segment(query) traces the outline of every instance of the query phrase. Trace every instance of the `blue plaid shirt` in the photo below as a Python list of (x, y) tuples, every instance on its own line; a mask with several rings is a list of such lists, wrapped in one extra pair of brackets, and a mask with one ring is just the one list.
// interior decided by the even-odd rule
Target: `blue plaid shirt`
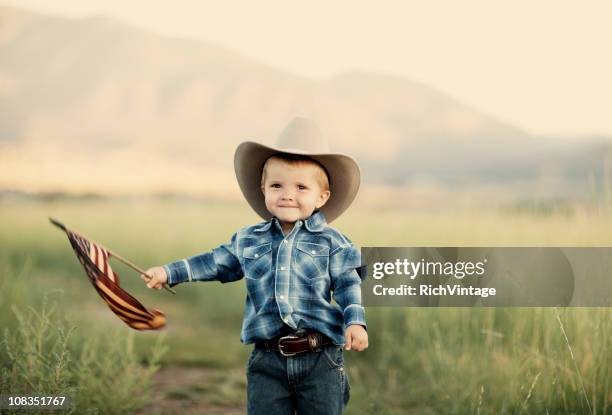
[(270, 339), (280, 334), (281, 328), (286, 325), (294, 329), (315, 329), (328, 336), (337, 345), (344, 345), (344, 328), (353, 324), (366, 325), (364, 309), (361, 304), (361, 279), (357, 271), (361, 264), (360, 252), (349, 239), (335, 229), (327, 225), (323, 214), (318, 211), (304, 221), (298, 220), (289, 235), (284, 235), (276, 218), (242, 229), (232, 236), (231, 241), (205, 253), (164, 265), (170, 286), (189, 281), (208, 281), (217, 280), (224, 283), (240, 280), (245, 277), (247, 293), (241, 337), (241, 342), (247, 344)]

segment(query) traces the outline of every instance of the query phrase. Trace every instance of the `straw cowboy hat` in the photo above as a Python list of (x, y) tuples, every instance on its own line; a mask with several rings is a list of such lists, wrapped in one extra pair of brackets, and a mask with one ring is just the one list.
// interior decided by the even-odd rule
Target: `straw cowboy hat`
[(360, 170), (356, 160), (346, 155), (330, 152), (328, 142), (324, 137), (314, 121), (306, 118), (296, 117), (287, 125), (278, 138), (275, 148), (250, 141), (243, 142), (237, 147), (234, 158), (234, 167), (238, 183), (244, 196), (255, 212), (265, 220), (269, 220), (272, 216), (266, 208), (264, 196), (261, 187), (261, 180), (263, 165), (270, 156), (277, 154), (285, 154), (305, 156), (314, 159), (324, 167), (328, 175), (331, 195), (326, 204), (320, 209), (329, 224), (346, 210), (355, 198), (360, 184)]

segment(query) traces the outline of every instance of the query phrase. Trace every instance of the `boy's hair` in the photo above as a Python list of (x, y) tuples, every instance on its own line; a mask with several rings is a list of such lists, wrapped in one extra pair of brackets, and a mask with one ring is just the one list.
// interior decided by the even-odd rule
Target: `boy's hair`
[(326, 170), (320, 163), (313, 159), (306, 156), (287, 154), (277, 154), (268, 158), (264, 164), (262, 171), (261, 184), (263, 187), (266, 176), (266, 169), (270, 160), (275, 160), (280, 161), (290, 166), (295, 167), (303, 166), (307, 164), (314, 165), (317, 167), (316, 179), (321, 189), (325, 191), (329, 190), (329, 178)]

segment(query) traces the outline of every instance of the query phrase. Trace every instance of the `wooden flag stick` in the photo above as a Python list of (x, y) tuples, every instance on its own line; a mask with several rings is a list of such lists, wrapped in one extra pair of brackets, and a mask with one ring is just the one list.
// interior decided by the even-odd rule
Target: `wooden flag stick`
[[(110, 255), (134, 270), (152, 279), (152, 277), (139, 267), (110, 250), (105, 247), (103, 247)], [(65, 225), (58, 221), (50, 217), (49, 218), (50, 222), (59, 228), (65, 231), (69, 230), (65, 226)], [(163, 284), (163, 288), (173, 294), (176, 294), (176, 291), (171, 288), (166, 284)], [(89, 239), (71, 229), (70, 232), (71, 232), (84, 238)]]
[[(105, 248), (110, 255), (114, 257), (121, 262), (130, 267), (136, 271), (150, 278), (153, 278), (149, 275), (143, 270), (134, 264), (115, 253)], [(171, 288), (165, 283), (164, 282), (163, 287), (164, 289), (176, 295), (176, 291)]]

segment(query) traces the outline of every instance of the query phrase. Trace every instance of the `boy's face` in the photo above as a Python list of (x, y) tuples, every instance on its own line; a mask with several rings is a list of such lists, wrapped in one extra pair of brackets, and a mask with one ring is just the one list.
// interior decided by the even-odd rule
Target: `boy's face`
[(299, 219), (303, 220), (308, 218), (316, 208), (322, 207), (329, 199), (330, 191), (322, 189), (317, 178), (321, 168), (312, 162), (294, 166), (288, 164), (280, 160), (270, 159), (266, 166), (265, 182), (262, 187), (265, 198), (265, 203), (268, 211), (279, 219), (284, 230), (291, 229), (292, 225)]

